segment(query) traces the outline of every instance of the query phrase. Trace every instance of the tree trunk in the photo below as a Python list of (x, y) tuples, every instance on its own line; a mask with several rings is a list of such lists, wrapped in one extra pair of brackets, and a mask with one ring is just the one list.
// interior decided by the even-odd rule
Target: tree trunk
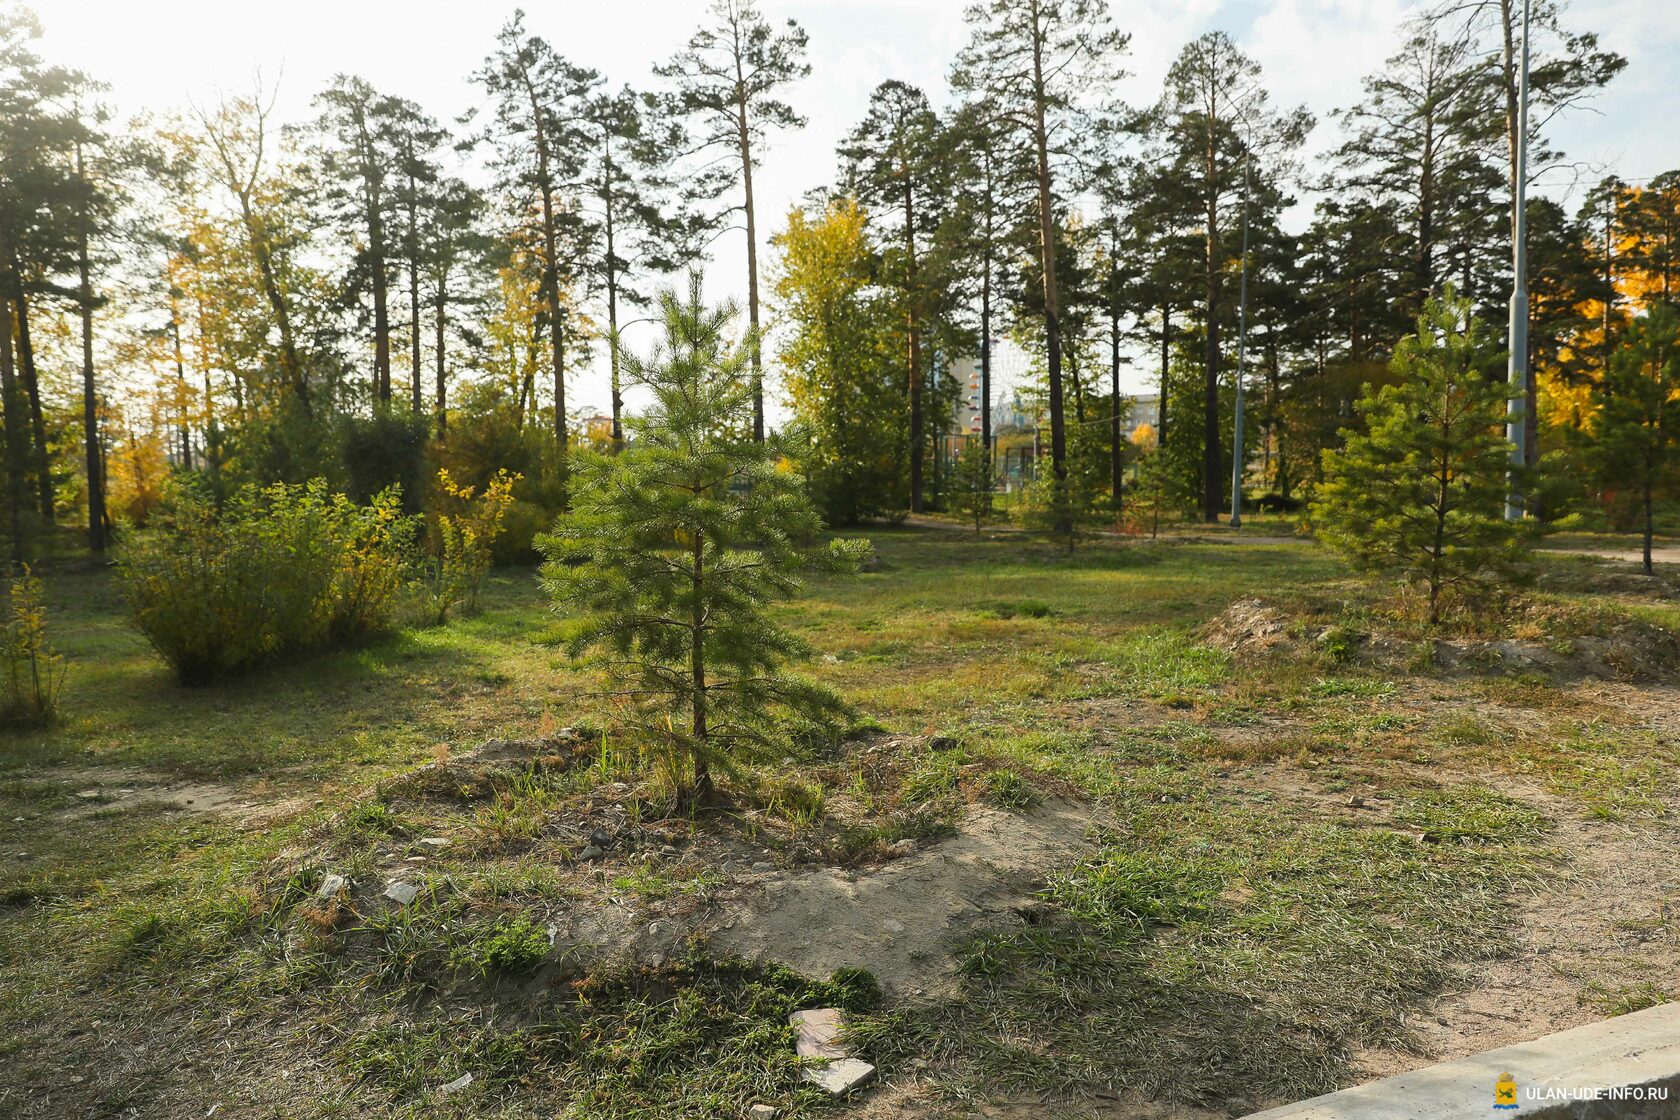
[(1113, 510), (1118, 515), (1122, 510), (1123, 484), (1122, 427), (1121, 416), (1119, 311), (1118, 300), (1114, 299), (1110, 306), (1111, 363), (1110, 374), (1111, 404), (1110, 430), (1111, 496)]
[(52, 524), (55, 513), (55, 497), (47, 435), (30, 331), (27, 299), (18, 262), (13, 260), (13, 276), (15, 297), (18, 367), (29, 408), (33, 468), (36, 474), (38, 513), (47, 524)]
[(172, 353), (177, 375), (177, 424), (183, 468), (189, 471), (193, 469), (191, 431), (187, 405), (189, 390), (185, 370), (184, 349), (178, 295), (179, 291), (174, 274), (174, 259), (172, 255), (166, 265), (166, 281), (168, 285), (169, 329), (172, 346)]
[(1654, 513), (1652, 472), (1647, 470), (1643, 488), (1643, 507), (1644, 517), (1642, 551), (1642, 568), (1645, 575), (1654, 575), (1653, 562)]
[[(1033, 124), (1037, 163), (1037, 184), (1043, 278), (1052, 463), (1055, 480), (1060, 488), (1067, 480), (1065, 419), (1062, 395), (1062, 343), (1055, 249), (1053, 197), (1046, 122), (1046, 86), (1041, 29), (1042, 21), (1040, 0), (1029, 0), (1033, 42)], [(1072, 517), (1064, 502), (1059, 500), (1054, 528), (1057, 533), (1072, 533)]]
[(760, 336), (759, 284), (757, 262), (753, 169), (744, 74), (741, 69), (741, 56), (737, 47), (735, 58), (737, 73), (737, 123), (739, 150), (742, 167), (748, 278), (748, 305), (751, 340), (749, 353), (752, 371), (753, 421), (753, 437), (756, 442), (764, 442), (763, 378)]
[(981, 390), (981, 437), (986, 464), (990, 467), (992, 463), (991, 325), (992, 243), (990, 182), (988, 176), (986, 228), (982, 265), (980, 382)]
[(917, 274), (914, 234), (915, 211), (913, 195), (906, 176), (904, 203), (906, 268), (906, 319), (908, 338), (908, 391), (910, 415), (910, 451), (909, 462), (910, 508), (913, 514), (923, 510), (923, 472), (924, 446), (923, 383), (916, 286)]
[(692, 548), (691, 665), (691, 731), (695, 777), (693, 795), (695, 803), (702, 803), (710, 798), (712, 789), (708, 758), (709, 740), (705, 662), (705, 607), (703, 591), (705, 576), (703, 534), (696, 532)]
[(447, 426), (446, 343), (447, 269), (440, 269), (437, 279), (434, 310), (435, 390), (436, 427), (440, 439), (445, 435)]
[(566, 426), (563, 357), (562, 313), (559, 293), (560, 273), (558, 258), (558, 237), (553, 205), (553, 184), (550, 172), (550, 153), (540, 105), (529, 75), (525, 73), (524, 79), (531, 108), (538, 165), (538, 186), (541, 196), (542, 229), (545, 259), (545, 282), (548, 314), (550, 319), (552, 376), (554, 388), (554, 428), (562, 464), (566, 455), (568, 442)]
[(411, 394), (412, 410), (417, 417), (421, 412), (423, 405), (421, 294), (419, 284), (419, 235), (417, 205), (417, 187), (413, 172), (413, 154), (409, 152), (407, 215), (408, 223), (406, 249), (410, 303)]
[(1171, 319), (1171, 304), (1163, 303), (1161, 308), (1162, 320), (1160, 359), (1159, 392), (1157, 415), (1156, 445), (1158, 449), (1166, 445), (1167, 436), (1168, 404), (1170, 369)]
[(603, 200), (604, 204), (605, 266), (608, 311), (611, 417), (611, 440), (615, 450), (622, 445), (622, 404), (617, 305), (618, 301), (618, 276), (616, 267), (615, 246), (616, 238), (611, 150), (609, 141), (605, 147)]
[(1207, 213), (1207, 233), (1205, 241), (1206, 271), (1204, 296), (1206, 309), (1204, 364), (1204, 387), (1203, 515), (1205, 522), (1217, 522), (1222, 505), (1222, 483), (1223, 463), (1219, 409), (1220, 347), (1220, 332), (1217, 318), (1221, 292), (1218, 256), (1217, 205), (1211, 201)]
[[(3, 409), (3, 425), (7, 481), (9, 542), (11, 559), (14, 569), (25, 561), (22, 511), (26, 503), (23, 492), (25, 469), (23, 450), (25, 438), (22, 422), (23, 403), (18, 392), (13, 352), (13, 315), (10, 294), (11, 284), (0, 288), (0, 405)], [(0, 261), (10, 262), (10, 253), (0, 256)]]

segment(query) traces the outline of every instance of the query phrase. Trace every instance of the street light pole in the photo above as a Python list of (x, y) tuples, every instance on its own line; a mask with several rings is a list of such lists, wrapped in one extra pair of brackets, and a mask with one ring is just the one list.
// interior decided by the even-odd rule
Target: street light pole
[(1505, 513), (1507, 520), (1519, 520), (1523, 515), (1523, 496), (1519, 491), (1519, 474), (1527, 463), (1527, 426), (1526, 413), (1529, 354), (1529, 300), (1527, 288), (1526, 218), (1526, 189), (1529, 137), (1529, 89), (1531, 0), (1524, 0), (1514, 178), (1513, 251), (1514, 284), (1510, 302), (1508, 339), (1509, 343), (1507, 437), (1511, 444), (1511, 471)]
[(1235, 374), (1236, 378), (1232, 459), (1231, 510), (1229, 524), (1232, 529), (1240, 529), (1242, 521), (1242, 481), (1246, 464), (1243, 452), (1245, 407), (1244, 379), (1246, 355), (1246, 318), (1248, 290), (1249, 228), (1249, 157), (1245, 153), (1244, 172), (1242, 231), (1242, 251), (1240, 269), (1239, 319), (1239, 343)]

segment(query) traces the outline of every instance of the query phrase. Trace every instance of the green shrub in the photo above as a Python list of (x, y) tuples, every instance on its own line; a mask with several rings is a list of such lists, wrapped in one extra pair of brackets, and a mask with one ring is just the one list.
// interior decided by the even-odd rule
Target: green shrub
[(510, 976), (528, 974), (540, 966), (546, 957), (549, 946), (545, 933), (522, 914), (518, 917), (499, 919), (478, 944), (477, 963), (482, 974), (486, 976), (503, 975)]
[(62, 658), (47, 639), (45, 610), (41, 601), (41, 583), (26, 566), (10, 580), (7, 615), (0, 630), (0, 657), (4, 663), (4, 676), (0, 678), (0, 719), (13, 724), (40, 725), (53, 722), (58, 713), (58, 700), (65, 674)]
[(446, 467), (437, 472), (440, 508), (436, 516), (437, 552), (425, 560), (419, 582), (429, 622), (441, 626), (455, 607), (471, 612), (477, 609), (480, 590), (493, 562), (493, 545), (501, 530), (518, 476), (501, 470), (479, 493), (476, 487), (457, 485)]
[(394, 489), (381, 492), (369, 506), (359, 506), (319, 482), (241, 488), (220, 510), (200, 489), (178, 485), (152, 527), (128, 540), (117, 566), (133, 624), (167, 661), (182, 684), (201, 685), (221, 673), (241, 669), (301, 650), (338, 647), (389, 628), (403, 577), (405, 553), (413, 535), (413, 522), (401, 515), (400, 496)]

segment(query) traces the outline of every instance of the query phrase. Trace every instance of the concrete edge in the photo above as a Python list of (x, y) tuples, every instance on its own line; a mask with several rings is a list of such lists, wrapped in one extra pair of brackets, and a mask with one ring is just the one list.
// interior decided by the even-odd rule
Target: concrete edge
[[(1680, 1116), (1680, 1003), (1672, 1003), (1421, 1069), (1304, 1101), (1252, 1114), (1244, 1120), (1458, 1120), (1465, 1117), (1525, 1117), (1531, 1120), (1610, 1117), (1661, 1120)], [(1667, 1089), (1666, 1100), (1581, 1100), (1582, 1090), (1632, 1088)], [(1508, 1072), (1517, 1085), (1517, 1108), (1495, 1109), (1495, 1083)]]

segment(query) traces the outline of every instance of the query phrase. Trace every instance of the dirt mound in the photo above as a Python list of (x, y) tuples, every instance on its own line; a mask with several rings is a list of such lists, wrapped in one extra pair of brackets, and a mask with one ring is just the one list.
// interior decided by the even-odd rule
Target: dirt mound
[(1199, 635), (1208, 646), (1233, 654), (1285, 654), (1328, 653), (1338, 660), (1355, 659), (1379, 665), (1413, 665), (1421, 652), (1440, 669), (1465, 673), (1513, 675), (1533, 672), (1561, 679), (1660, 681), (1680, 675), (1680, 635), (1661, 625), (1612, 607), (1517, 600), (1508, 608), (1476, 621), (1480, 636), (1431, 636), (1417, 630), (1377, 628), (1367, 631), (1325, 624), (1322, 613), (1302, 617), (1257, 598), (1238, 600), (1204, 626)]
[(952, 946), (986, 928), (1029, 919), (1035, 912), (1033, 893), (1047, 868), (1089, 850), (1090, 808), (1052, 801), (1020, 815), (985, 806), (971, 811), (956, 835), (874, 869), (848, 870), (825, 868), (768, 877), (755, 890), (735, 900), (714, 927), (712, 943), (727, 954), (782, 963), (810, 976), (824, 977), (841, 967), (867, 967), (888, 991), (902, 998), (931, 999), (954, 994)]
[(1231, 653), (1265, 651), (1296, 645), (1292, 633), (1292, 619), (1282, 611), (1256, 598), (1237, 600), (1222, 613), (1204, 626), (1201, 636), (1208, 645)]
[(1557, 678), (1589, 678), (1603, 680), (1645, 681), (1669, 679), (1680, 669), (1680, 634), (1640, 618), (1594, 612), (1575, 612), (1542, 606), (1525, 615), (1524, 632), (1544, 632), (1545, 638), (1517, 637), (1480, 641), (1440, 640), (1435, 643), (1435, 663), (1443, 668), (1511, 674), (1538, 671)]

